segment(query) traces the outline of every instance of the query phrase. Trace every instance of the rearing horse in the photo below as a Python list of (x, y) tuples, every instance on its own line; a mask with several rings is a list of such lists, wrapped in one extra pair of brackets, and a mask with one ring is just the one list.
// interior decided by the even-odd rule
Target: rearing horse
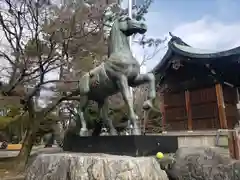
[(79, 135), (86, 135), (87, 129), (87, 124), (84, 118), (83, 112), (87, 105), (89, 100), (93, 100), (98, 103), (100, 116), (105, 124), (109, 127), (111, 136), (117, 134), (112, 122), (108, 117), (108, 97), (119, 92), (121, 93), (124, 101), (128, 108), (129, 119), (134, 129), (133, 133), (136, 135), (140, 135), (141, 131), (137, 121), (133, 106), (133, 98), (130, 92), (130, 87), (135, 87), (145, 83), (149, 84), (148, 100), (143, 104), (145, 108), (152, 106), (152, 100), (156, 98), (155, 85), (155, 78), (152, 73), (140, 74), (140, 64), (133, 56), (129, 44), (128, 37), (138, 33), (142, 34), (146, 32), (147, 28), (145, 24), (130, 18), (125, 15), (121, 15), (121, 13), (115, 13), (112, 9), (113, 5), (106, 8), (104, 15), (104, 31), (108, 41), (108, 59), (97, 67), (84, 75), (80, 80), (79, 86), (81, 99), (79, 109), (80, 122), (82, 127)]

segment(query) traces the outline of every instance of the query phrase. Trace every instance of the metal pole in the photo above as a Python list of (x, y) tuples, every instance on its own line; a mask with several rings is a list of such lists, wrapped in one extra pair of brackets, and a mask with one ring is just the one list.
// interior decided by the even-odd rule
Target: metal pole
[[(128, 15), (131, 19), (132, 17), (132, 9), (133, 3), (132, 5), (132, 0), (128, 0)], [(129, 45), (131, 49), (131, 47), (132, 38), (130, 35), (129, 40)]]
[[(128, 0), (128, 15), (131, 19), (132, 17), (132, 7), (133, 5), (132, 0)], [(131, 51), (132, 43), (132, 36), (129, 36), (129, 45)], [(130, 86), (130, 92), (133, 99), (133, 90)]]
[[(129, 18), (133, 19), (132, 18), (132, 7), (133, 3), (132, 5), (132, 0), (128, 0), (128, 14)], [(132, 36), (129, 36), (129, 45), (131, 51), (132, 43)], [(131, 125), (129, 120), (130, 135), (132, 135), (132, 123)], [(132, 99), (133, 97), (133, 90), (131, 86), (130, 88), (130, 92)]]

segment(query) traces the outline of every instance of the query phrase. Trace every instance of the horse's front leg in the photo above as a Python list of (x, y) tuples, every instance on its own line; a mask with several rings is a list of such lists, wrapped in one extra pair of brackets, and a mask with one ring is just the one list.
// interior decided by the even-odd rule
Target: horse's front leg
[(121, 75), (118, 80), (118, 85), (121, 92), (124, 100), (128, 108), (129, 118), (133, 127), (133, 134), (136, 135), (140, 135), (141, 133), (140, 127), (139, 126), (137, 122), (137, 117), (134, 111), (133, 104), (133, 96), (131, 95), (127, 77), (123, 75)]
[[(84, 116), (84, 112), (88, 104), (88, 98), (87, 96), (83, 96), (80, 101), (79, 107), (78, 108), (78, 112), (79, 120), (77, 120), (76, 126), (79, 127), (81, 127), (79, 135), (80, 133), (80, 136), (87, 136), (88, 134), (87, 124), (85, 119)], [(80, 123), (79, 121), (80, 119)]]
[(109, 102), (108, 104), (108, 99), (105, 99), (103, 103), (99, 104), (100, 114), (101, 119), (103, 120), (104, 124), (108, 126), (110, 131), (110, 135), (118, 135), (118, 134), (114, 126), (113, 125), (112, 121), (108, 116), (109, 107), (108, 109)]
[(143, 105), (143, 109), (148, 109), (153, 107), (153, 101), (156, 97), (155, 79), (155, 77), (153, 73), (148, 73), (146, 74), (139, 74), (134, 80), (131, 85), (131, 86), (135, 87), (143, 84), (148, 84), (149, 86), (148, 95), (147, 99), (144, 103)]

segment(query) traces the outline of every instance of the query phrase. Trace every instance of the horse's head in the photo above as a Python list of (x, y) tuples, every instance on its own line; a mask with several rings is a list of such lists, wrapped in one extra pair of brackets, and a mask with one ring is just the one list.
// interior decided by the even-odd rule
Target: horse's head
[(143, 34), (147, 31), (147, 27), (145, 23), (138, 21), (134, 19), (129, 18), (128, 16), (124, 15), (125, 16), (120, 16), (117, 21), (118, 21), (118, 26), (121, 31), (127, 36), (130, 36), (137, 33)]
[(147, 25), (142, 22), (132, 19), (125, 15), (125, 12), (120, 8), (118, 4), (112, 4), (108, 6), (107, 7), (104, 12), (103, 17), (104, 27), (103, 25), (104, 35), (106, 39), (109, 37), (111, 29), (112, 30), (119, 30), (125, 34), (125, 36), (130, 36), (137, 33), (143, 34), (144, 33), (147, 31)]

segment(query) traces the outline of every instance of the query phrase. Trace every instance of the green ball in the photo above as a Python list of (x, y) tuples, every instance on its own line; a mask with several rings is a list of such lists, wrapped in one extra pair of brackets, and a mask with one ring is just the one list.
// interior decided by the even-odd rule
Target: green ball
[(161, 159), (165, 156), (164, 155), (162, 152), (158, 152), (156, 155), (156, 158)]

